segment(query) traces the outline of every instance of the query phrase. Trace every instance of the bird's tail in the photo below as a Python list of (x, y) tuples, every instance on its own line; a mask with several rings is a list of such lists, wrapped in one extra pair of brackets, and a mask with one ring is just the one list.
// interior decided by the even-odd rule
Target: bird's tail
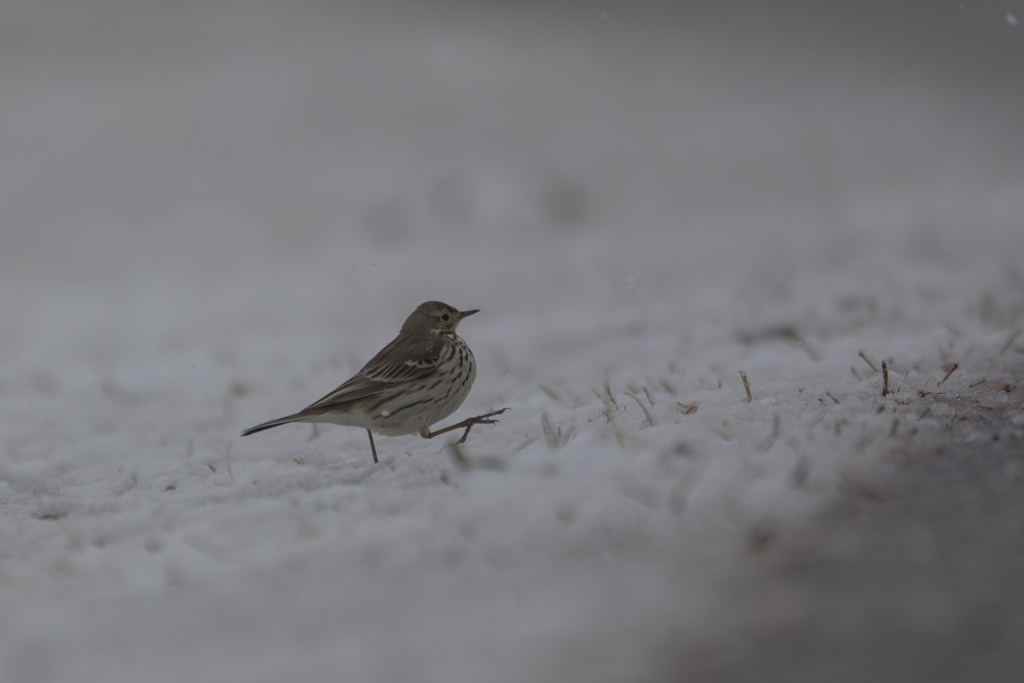
[(245, 430), (241, 434), (242, 437), (278, 426), (302, 420), (308, 416), (302, 413), (295, 414), (269, 421)]

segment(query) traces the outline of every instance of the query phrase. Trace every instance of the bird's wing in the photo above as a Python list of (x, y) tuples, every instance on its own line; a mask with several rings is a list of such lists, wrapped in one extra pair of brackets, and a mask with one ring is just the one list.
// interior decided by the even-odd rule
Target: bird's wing
[(357, 400), (374, 396), (392, 387), (397, 383), (413, 381), (430, 376), (440, 361), (444, 344), (441, 339), (433, 339), (416, 344), (398, 343), (402, 338), (398, 337), (383, 349), (350, 379), (331, 392), (302, 411), (325, 412)]

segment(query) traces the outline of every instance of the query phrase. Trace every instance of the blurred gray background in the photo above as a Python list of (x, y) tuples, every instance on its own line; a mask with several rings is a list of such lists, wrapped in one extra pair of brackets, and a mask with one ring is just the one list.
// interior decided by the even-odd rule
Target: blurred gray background
[(539, 245), (573, 231), (671, 230), (785, 230), (802, 223), (810, 233), (854, 231), (872, 222), (873, 207), (911, 205), (906, 223), (927, 223), (929, 212), (1012, 220), (978, 196), (1024, 184), (1024, 3), (975, 1), (491, 2), (6, 2), (0, 8), (0, 281), (7, 292), (56, 287), (119, 287), (145, 281), (214, 283), (254, 274), (271, 282), (326, 251), (347, 267), (341, 252), (356, 246), (385, 254), (413, 252), (425, 241), (483, 239), (476, 247), (527, 239)]

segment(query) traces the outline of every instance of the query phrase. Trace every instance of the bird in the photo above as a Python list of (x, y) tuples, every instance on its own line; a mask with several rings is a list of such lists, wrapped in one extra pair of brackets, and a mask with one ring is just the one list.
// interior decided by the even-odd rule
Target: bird
[(243, 431), (242, 437), (292, 422), (329, 423), (366, 428), (374, 463), (379, 462), (373, 438), (374, 431), (381, 435), (394, 436), (418, 433), (427, 440), (450, 431), (465, 428), (460, 444), (465, 442), (473, 425), (498, 423), (494, 416), (504, 413), (508, 408), (492, 411), (435, 431), (430, 431), (430, 426), (454, 413), (467, 397), (476, 376), (475, 358), (465, 341), (455, 333), (462, 319), (479, 312), (479, 309), (461, 311), (440, 301), (429, 301), (419, 305), (406, 319), (397, 337), (381, 350), (352, 377), (328, 394), (299, 412), (260, 424)]

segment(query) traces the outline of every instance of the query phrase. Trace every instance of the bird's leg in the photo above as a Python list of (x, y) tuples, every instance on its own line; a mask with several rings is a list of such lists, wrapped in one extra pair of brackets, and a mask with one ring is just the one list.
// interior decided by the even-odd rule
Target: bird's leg
[(493, 424), (498, 423), (498, 420), (488, 419), (509, 410), (507, 407), (499, 410), (490, 412), (480, 416), (472, 417), (458, 423), (433, 432), (426, 428), (419, 433), (425, 438), (433, 438), (444, 433), (462, 428), (466, 430), (463, 436), (457, 443), (465, 443), (472, 426), (476, 424)]
[(371, 430), (367, 429), (369, 439), (373, 456), (374, 463), (378, 463), (378, 457), (376, 452)]

